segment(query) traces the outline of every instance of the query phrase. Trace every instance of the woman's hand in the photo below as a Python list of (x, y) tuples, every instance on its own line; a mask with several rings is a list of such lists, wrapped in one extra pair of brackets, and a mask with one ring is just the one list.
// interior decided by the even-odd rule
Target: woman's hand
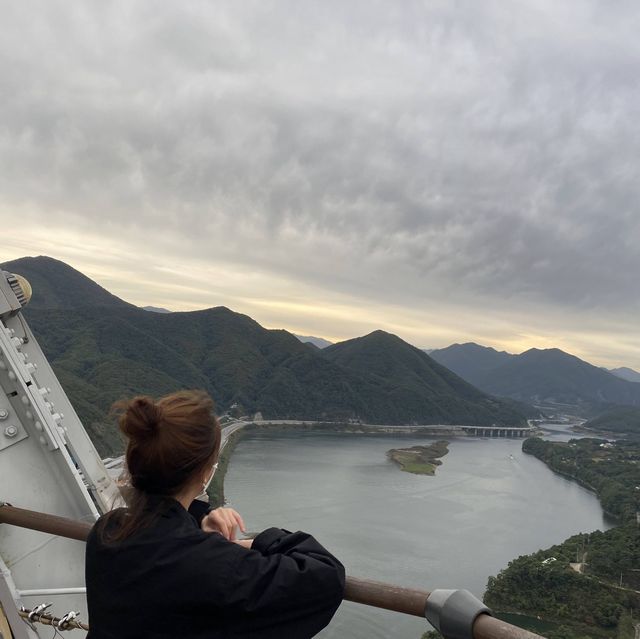
[(244, 521), (238, 512), (231, 508), (218, 508), (208, 513), (202, 520), (201, 525), (202, 530), (210, 533), (215, 532), (221, 534), (227, 539), (231, 541), (235, 541), (238, 526), (242, 532), (246, 532)]

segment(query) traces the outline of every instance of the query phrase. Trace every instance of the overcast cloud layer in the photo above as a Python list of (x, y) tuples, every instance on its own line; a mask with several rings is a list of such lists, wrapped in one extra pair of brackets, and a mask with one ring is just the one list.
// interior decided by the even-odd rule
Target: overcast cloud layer
[(471, 340), (515, 350), (556, 345), (601, 363), (640, 365), (639, 295), (640, 237), (638, 150), (640, 146), (640, 11), (636, 2), (569, 1), (367, 1), (91, 2), (1, 2), (0, 75), (0, 258), (45, 252), (68, 261), (128, 300), (185, 309), (225, 303), (267, 324), (341, 340), (382, 326), (423, 347)]

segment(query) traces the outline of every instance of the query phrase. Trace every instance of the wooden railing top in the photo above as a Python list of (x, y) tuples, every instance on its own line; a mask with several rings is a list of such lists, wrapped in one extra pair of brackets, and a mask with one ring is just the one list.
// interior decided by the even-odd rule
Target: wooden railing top
[[(419, 617), (425, 619), (425, 613), (431, 592), (401, 587), (385, 583), (347, 576), (344, 596), (344, 600)], [(92, 527), (91, 524), (62, 517), (19, 508), (0, 502), (0, 523), (12, 525), (85, 542)], [(480, 614), (473, 624), (472, 635), (473, 639), (542, 639), (540, 636), (500, 620), (487, 614)]]

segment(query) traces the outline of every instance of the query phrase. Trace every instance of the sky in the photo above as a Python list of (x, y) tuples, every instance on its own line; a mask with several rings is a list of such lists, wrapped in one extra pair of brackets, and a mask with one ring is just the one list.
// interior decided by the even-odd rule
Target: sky
[(135, 0), (0, 0), (0, 261), (41, 254), (64, 260), (129, 302), (184, 311), (222, 305), (250, 315), (265, 326), (340, 341), (382, 328), (427, 349), (471, 341), (511, 351), (557, 346), (599, 365), (640, 367), (640, 231), (638, 150), (640, 146), (640, 5), (632, 1), (557, 0), (348, 0), (254, 0), (160, 2)]

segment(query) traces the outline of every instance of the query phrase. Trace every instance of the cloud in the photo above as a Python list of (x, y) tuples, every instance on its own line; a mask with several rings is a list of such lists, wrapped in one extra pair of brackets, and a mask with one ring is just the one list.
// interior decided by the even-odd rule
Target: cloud
[[(640, 309), (636, 273), (640, 272), (640, 234), (637, 117), (640, 12), (634, 4), (576, 0), (560, 6), (552, 1), (488, 2), (215, 2), (158, 3), (147, 1), (92, 3), (27, 0), (2, 7), (4, 32), (0, 48), (0, 148), (0, 218), (8, 225), (18, 218), (23, 229), (45, 229), (120, 248), (121, 261), (137, 251), (150, 261), (225, 274), (239, 300), (264, 299), (267, 292), (295, 316), (296, 298), (310, 304), (310, 291), (328, 304), (389, 311), (395, 324), (419, 339), (418, 317), (429, 318), (436, 338), (438, 321), (468, 335), (477, 335), (477, 316), (490, 325), (478, 338), (553, 339), (553, 331), (578, 335), (584, 315), (598, 317), (601, 342), (614, 321), (633, 335), (632, 320)], [(204, 296), (170, 289), (187, 306)], [(324, 334), (341, 336), (335, 321)], [(310, 325), (302, 313), (298, 329)]]

